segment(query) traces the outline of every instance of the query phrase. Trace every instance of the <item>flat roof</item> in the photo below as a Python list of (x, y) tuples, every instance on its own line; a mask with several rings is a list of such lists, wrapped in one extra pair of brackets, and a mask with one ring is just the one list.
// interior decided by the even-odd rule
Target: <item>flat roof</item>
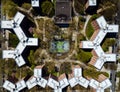
[(48, 81), (48, 84), (47, 85), (55, 90), (54, 91), (54, 92), (58, 92), (58, 90), (61, 92), (62, 92), (62, 89), (69, 85), (68, 81), (65, 74), (61, 74), (63, 75), (60, 75), (58, 79), (60, 79), (58, 81), (52, 78), (52, 77), (51, 75)]
[(26, 15), (21, 14), (23, 13), (17, 12), (14, 18), (12, 19), (14, 20), (8, 20), (10, 21), (6, 20), (8, 21), (4, 20), (6, 21), (1, 21), (1, 28), (6, 28), (10, 29), (18, 27), (20, 27), (20, 23), (21, 23), (25, 16)]
[(37, 46), (38, 44), (38, 39), (36, 38), (28, 38), (23, 31), (20, 26), (20, 24), (24, 18), (26, 16), (22, 14), (23, 13), (17, 12), (17, 14), (15, 16), (13, 20), (7, 21), (2, 21), (2, 28), (6, 28), (13, 29), (13, 30), (17, 36), (20, 41), (15, 49), (16, 50), (11, 51), (13, 50), (10, 50), (6, 51), (8, 50), (3, 51), (3, 58), (11, 58), (15, 59), (16, 62), (19, 67), (25, 64), (25, 60), (23, 59), (22, 55), (21, 55), (24, 50), (26, 46)]
[(38, 44), (38, 38), (28, 38), (20, 27), (16, 27), (18, 28), (14, 28), (14, 32), (15, 32), (17, 36), (20, 41), (20, 43), (21, 41), (23, 45), (26, 46), (37, 46)]
[(3, 85), (3, 89), (4, 88), (11, 92), (13, 91), (14, 88), (15, 90), (15, 85), (7, 80), (6, 79)]
[(24, 80), (22, 80), (16, 83), (17, 87), (17, 90), (20, 91), (25, 88), (26, 88), (26, 84)]
[(119, 30), (119, 25), (109, 25), (108, 28), (108, 32), (111, 33), (115, 33), (116, 31), (116, 34)]
[(57, 89), (58, 85), (59, 87), (59, 82), (51, 78), (49, 78), (48, 81), (47, 85), (52, 88), (55, 89)]
[(110, 61), (114, 62), (112, 61), (116, 61), (116, 54), (105, 54), (106, 60), (110, 62)]
[(106, 79), (103, 81), (101, 83), (93, 79), (91, 79), (89, 85), (93, 88), (97, 90), (97, 92), (100, 92), (98, 91), (102, 92), (100, 90), (105, 90), (105, 89), (110, 87), (112, 85), (109, 79)]
[(12, 29), (13, 27), (13, 25), (11, 21), (4, 20), (6, 21), (1, 21), (1, 28), (5, 28)]
[[(89, 81), (86, 79), (82, 77), (82, 68), (78, 67), (74, 67), (73, 70), (73, 74), (71, 75), (74, 75), (70, 78), (69, 79), (70, 86), (73, 87), (77, 85), (78, 84), (86, 88), (88, 87)], [(70, 74), (69, 76), (71, 76)]]
[(3, 50), (2, 53), (2, 57), (5, 58), (13, 58), (14, 56), (14, 50)]
[(43, 88), (45, 88), (47, 83), (47, 80), (43, 78), (39, 78), (39, 80), (37, 77), (38, 82), (36, 83)]
[(101, 69), (104, 63), (105, 63), (105, 59), (103, 58), (104, 59), (98, 58), (95, 63), (94, 65), (97, 69)]
[(14, 57), (14, 58), (16, 62), (19, 67), (25, 64), (26, 63), (22, 56), (20, 55), (16, 56), (18, 57)]
[(31, 0), (32, 7), (39, 7), (39, 0)]
[(97, 4), (97, 0), (88, 0), (89, 4), (89, 6), (96, 6)]
[(13, 21), (17, 23), (19, 26), (20, 24), (24, 18), (26, 16), (21, 13), (19, 12), (18, 11), (14, 17)]
[(29, 89), (30, 89), (37, 85), (36, 79), (33, 75), (26, 83), (26, 84), (28, 88)]
[(28, 39), (25, 43), (26, 46), (37, 46), (38, 44), (38, 38), (28, 38)]
[(16, 51), (12, 50), (3, 50), (3, 58), (11, 58), (15, 59), (16, 63), (19, 67), (25, 64), (25, 61), (19, 52), (15, 50)]
[(19, 92), (20, 91), (26, 87), (25, 81), (23, 80), (20, 81), (15, 84), (12, 83), (7, 80), (6, 79), (3, 85), (3, 88), (7, 89), (8, 91), (12, 92), (16, 91), (14, 92)]
[(55, 13), (55, 22), (58, 23), (68, 23), (71, 19), (71, 7), (72, 9), (71, 5), (71, 1), (69, 0), (56, 0)]
[(19, 42), (15, 49), (15, 53), (16, 51), (17, 53), (22, 54), (22, 53), (24, 50), (26, 46), (23, 45), (23, 43)]
[(74, 76), (77, 77), (82, 76), (82, 69), (80, 68), (74, 68)]
[(104, 55), (104, 52), (101, 46), (99, 45), (95, 47), (94, 46), (94, 51), (95, 51), (98, 57), (100, 57)]
[(107, 33), (102, 30), (101, 29), (98, 33), (98, 34), (93, 41), (93, 43), (97, 44), (95, 45), (100, 45), (100, 44), (103, 40)]
[(83, 86), (83, 87), (87, 88), (89, 84), (89, 81), (86, 79), (82, 77), (79, 77), (78, 80), (79, 85)]
[(61, 80), (59, 80), (59, 84), (61, 85), (59, 85), (61, 88), (62, 89), (69, 85), (67, 78), (66, 77)]
[(22, 27), (18, 27), (13, 29), (15, 33), (20, 41), (26, 40), (27, 38), (25, 34), (21, 28)]
[(43, 88), (45, 88), (47, 83), (47, 80), (43, 79), (45, 78), (32, 76), (29, 80), (28, 78), (28, 82), (27, 80), (26, 84), (28, 88), (29, 89), (30, 89), (36, 86), (37, 85), (38, 85)]
[(78, 83), (78, 82), (75, 78), (75, 77), (71, 78), (70, 77), (69, 82), (70, 86), (73, 87), (77, 85)]
[(82, 45), (81, 49), (82, 48), (86, 48), (93, 49), (94, 47), (93, 42), (91, 41), (81, 41)]
[(37, 85), (41, 86), (41, 87), (45, 88), (46, 84), (47, 84), (47, 80), (43, 78), (42, 77), (42, 67), (45, 65), (38, 65), (40, 66), (36, 66), (34, 69), (34, 75), (29, 79), (28, 80), (26, 83), (28, 87), (28, 89), (30, 89)]
[(101, 46), (100, 45), (107, 33), (115, 33), (119, 31), (119, 26), (117, 25), (108, 25), (104, 17), (102, 16), (96, 19), (96, 23), (98, 23), (98, 24), (100, 28), (101, 29), (94, 30), (99, 32), (95, 32), (98, 34), (92, 34), (96, 36), (92, 36), (92, 39), (94, 40), (88, 41), (81, 41), (80, 46), (80, 48), (93, 49), (94, 49), (94, 50), (96, 54), (95, 56), (99, 58), (95, 59), (97, 58), (92, 58), (90, 64), (94, 65), (96, 68), (101, 69), (101, 68), (105, 62), (109, 61), (111, 62), (115, 62), (116, 60), (116, 54), (105, 54)]
[(107, 24), (108, 25), (104, 17), (105, 16), (102, 16), (96, 19), (96, 20), (98, 24), (101, 29), (106, 29)]
[(41, 77), (42, 75), (42, 69), (41, 68), (39, 69), (34, 68), (34, 76), (37, 77)]

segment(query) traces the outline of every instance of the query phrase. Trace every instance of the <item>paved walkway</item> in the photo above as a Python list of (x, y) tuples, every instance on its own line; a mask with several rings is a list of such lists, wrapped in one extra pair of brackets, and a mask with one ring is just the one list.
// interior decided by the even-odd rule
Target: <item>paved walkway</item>
[(86, 18), (86, 20), (83, 30), (81, 32), (86, 38), (86, 33), (85, 33), (87, 25), (91, 17), (89, 14)]

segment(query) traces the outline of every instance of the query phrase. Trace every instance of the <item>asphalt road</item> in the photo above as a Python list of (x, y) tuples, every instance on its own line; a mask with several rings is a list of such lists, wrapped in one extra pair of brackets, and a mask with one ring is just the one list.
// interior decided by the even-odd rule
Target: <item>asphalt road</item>
[[(110, 77), (112, 85), (111, 87), (111, 91), (114, 92), (115, 92), (116, 78), (116, 71), (115, 70), (111, 70), (111, 77), (110, 75), (111, 79)], [(119, 53), (117, 52), (118, 50), (119, 49), (115, 47), (118, 47), (120, 44), (119, 45), (120, 37), (120, 31), (119, 29), (118, 35), (118, 39), (116, 39), (116, 43), (114, 47), (113, 48), (113, 53), (117, 53), (115, 54)], [(117, 16), (115, 18), (115, 24), (119, 24), (120, 26), (120, 0), (118, 3), (118, 9)]]

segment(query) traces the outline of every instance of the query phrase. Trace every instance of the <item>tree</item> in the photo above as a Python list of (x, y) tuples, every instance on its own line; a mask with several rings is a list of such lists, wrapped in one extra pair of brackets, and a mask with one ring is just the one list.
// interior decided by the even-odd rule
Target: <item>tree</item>
[(45, 15), (51, 16), (52, 14), (51, 13), (53, 12), (54, 15), (54, 12), (52, 11), (54, 11), (54, 7), (52, 3), (49, 1), (44, 1), (41, 6), (42, 10), (42, 13)]
[(46, 69), (47, 67), (48, 73), (53, 74), (55, 71), (55, 63), (53, 62), (46, 62), (45, 65)]
[(30, 55), (29, 53), (28, 59), (32, 69), (35, 69), (33, 68), (37, 65), (36, 64), (34, 56), (34, 51), (32, 50), (30, 50)]
[(2, 14), (5, 15), (7, 14), (9, 17), (14, 17), (15, 13), (16, 15), (17, 9), (16, 7), (18, 6), (11, 0), (8, 0), (2, 3), (3, 6), (2, 7)]
[(31, 4), (27, 3), (23, 3), (22, 6), (22, 8), (24, 8), (28, 10), (31, 8)]
[(99, 75), (102, 74), (106, 76), (107, 77), (109, 77), (109, 74), (105, 72), (96, 71), (96, 69), (86, 69), (83, 71), (83, 75), (90, 78), (98, 79)]
[(84, 14), (84, 12), (85, 0), (74, 0), (75, 4), (74, 4), (76, 12), (78, 12), (80, 14)]
[(69, 74), (72, 72), (71, 67), (71, 63), (69, 62), (63, 62), (60, 67), (60, 74), (64, 73)]
[(78, 54), (76, 56), (77, 59), (85, 63), (89, 63), (87, 62), (91, 59), (92, 55), (91, 52), (86, 52), (81, 49), (78, 49)]
[(19, 41), (16, 35), (11, 33), (9, 35), (9, 45), (10, 47), (14, 47), (15, 48), (19, 42)]

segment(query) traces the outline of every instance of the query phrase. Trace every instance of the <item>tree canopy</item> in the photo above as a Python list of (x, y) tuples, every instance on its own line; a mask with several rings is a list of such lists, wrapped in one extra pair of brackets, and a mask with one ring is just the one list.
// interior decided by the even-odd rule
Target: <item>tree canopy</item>
[(54, 13), (54, 8), (53, 4), (49, 1), (44, 1), (41, 6), (42, 9), (42, 13), (45, 15), (52, 16)]

